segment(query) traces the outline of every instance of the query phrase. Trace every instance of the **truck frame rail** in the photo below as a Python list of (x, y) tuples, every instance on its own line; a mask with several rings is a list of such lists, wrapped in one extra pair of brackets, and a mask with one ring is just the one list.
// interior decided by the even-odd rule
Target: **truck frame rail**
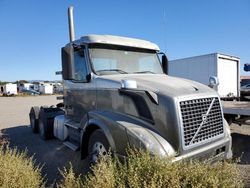
[(227, 120), (227, 121), (231, 121), (234, 123), (241, 125), (241, 124), (245, 124), (250, 125), (250, 102), (244, 101), (222, 101), (222, 103), (224, 115)]

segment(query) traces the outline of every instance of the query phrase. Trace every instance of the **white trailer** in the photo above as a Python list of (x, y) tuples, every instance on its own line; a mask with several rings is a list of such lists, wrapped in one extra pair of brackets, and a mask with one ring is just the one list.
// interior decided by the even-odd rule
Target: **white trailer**
[(43, 94), (53, 94), (53, 86), (50, 84), (42, 84), (39, 88), (40, 93)]
[(17, 84), (7, 83), (9, 84), (5, 84), (3, 87), (3, 94), (6, 95), (17, 95)]
[(180, 59), (169, 61), (169, 68), (168, 66), (169, 75), (174, 76), (180, 77), (196, 81), (209, 86), (209, 81), (210, 77), (214, 76), (218, 78), (219, 84), (216, 89), (219, 94), (221, 98), (230, 98), (235, 97), (240, 98), (240, 76), (239, 72), (240, 68), (240, 58), (234, 56), (217, 53), (210, 54), (192, 57)]

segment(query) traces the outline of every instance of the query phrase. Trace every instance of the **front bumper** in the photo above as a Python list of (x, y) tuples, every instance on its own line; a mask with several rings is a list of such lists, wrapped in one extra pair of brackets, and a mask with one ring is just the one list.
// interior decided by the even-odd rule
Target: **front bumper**
[(225, 159), (229, 159), (232, 158), (232, 152), (231, 148), (232, 142), (231, 137), (226, 137), (226, 138), (201, 148), (187, 153), (176, 157), (173, 160), (173, 162), (181, 160), (187, 160), (192, 159), (203, 160), (214, 162)]

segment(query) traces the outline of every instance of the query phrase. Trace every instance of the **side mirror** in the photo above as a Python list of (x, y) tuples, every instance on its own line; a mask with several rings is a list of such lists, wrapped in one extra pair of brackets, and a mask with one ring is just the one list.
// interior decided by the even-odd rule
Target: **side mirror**
[(219, 85), (219, 81), (217, 77), (215, 76), (210, 76), (209, 81), (209, 87), (214, 88), (218, 86)]
[(166, 55), (164, 53), (162, 56), (162, 68), (164, 73), (167, 74), (168, 74), (168, 60)]
[(74, 80), (75, 76), (75, 74), (74, 69), (75, 71), (74, 64), (74, 49), (72, 45), (67, 45), (67, 46), (62, 48), (61, 51), (62, 67), (62, 76), (64, 80)]
[(86, 81), (89, 82), (90, 82), (91, 78), (91, 74), (87, 74), (86, 77)]

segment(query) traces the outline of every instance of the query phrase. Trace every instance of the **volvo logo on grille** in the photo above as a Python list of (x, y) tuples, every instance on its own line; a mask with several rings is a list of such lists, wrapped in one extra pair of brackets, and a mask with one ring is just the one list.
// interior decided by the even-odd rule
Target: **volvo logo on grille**
[(202, 121), (203, 123), (207, 123), (208, 115), (206, 114), (202, 114)]

